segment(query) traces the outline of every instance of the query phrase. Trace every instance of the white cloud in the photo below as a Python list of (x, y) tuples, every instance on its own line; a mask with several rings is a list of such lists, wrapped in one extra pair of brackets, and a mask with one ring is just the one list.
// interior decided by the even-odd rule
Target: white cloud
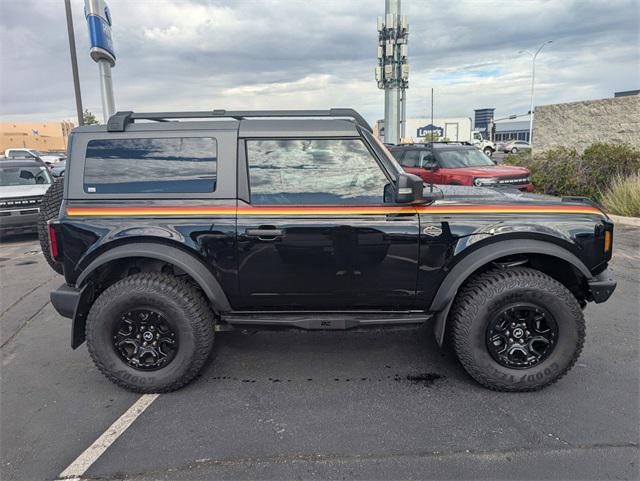
[[(376, 16), (384, 14), (383, 0), (324, 0), (319, 2), (285, 1), (108, 0), (114, 21), (114, 38), (119, 61), (113, 72), (117, 108), (125, 110), (160, 110), (230, 108), (259, 108), (263, 109), (355, 107), (372, 121), (383, 116), (383, 92), (374, 83)], [(410, 23), (409, 45), (411, 68), (407, 116), (426, 116), (430, 88), (436, 88), (436, 116), (472, 116), (474, 108), (493, 106), (501, 113), (527, 112), (529, 105), (530, 59), (517, 51), (536, 48), (543, 40), (554, 39), (537, 60), (536, 104), (551, 103), (612, 96), (614, 91), (640, 88), (639, 15), (636, 0), (594, 2), (570, 0), (560, 2), (493, 0), (480, 2), (402, 2)], [(0, 2), (1, 85), (0, 116), (8, 120), (73, 118), (75, 108), (68, 56), (63, 4), (59, 2), (13, 1)], [(72, 0), (85, 106), (101, 117), (96, 65), (87, 56), (87, 35), (81, 0)]]

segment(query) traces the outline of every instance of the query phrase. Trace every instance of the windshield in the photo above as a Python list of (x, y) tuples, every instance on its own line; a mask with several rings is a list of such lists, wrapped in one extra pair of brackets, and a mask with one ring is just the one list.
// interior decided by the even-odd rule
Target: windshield
[(0, 186), (13, 186), (26, 185), (49, 184), (51, 183), (51, 177), (45, 166), (27, 167), (0, 167)]
[(495, 164), (492, 160), (481, 151), (477, 149), (465, 149), (461, 150), (446, 150), (437, 152), (438, 161), (441, 168), (453, 168), (476, 167), (494, 166)]

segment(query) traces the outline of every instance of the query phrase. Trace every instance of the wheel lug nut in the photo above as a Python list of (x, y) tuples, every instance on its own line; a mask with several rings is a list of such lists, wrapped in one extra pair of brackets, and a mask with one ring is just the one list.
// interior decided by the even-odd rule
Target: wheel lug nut
[(514, 342), (514, 339), (513, 338), (509, 338), (509, 342), (512, 343)]
[(143, 343), (143, 346), (147, 346), (147, 342), (145, 340)]

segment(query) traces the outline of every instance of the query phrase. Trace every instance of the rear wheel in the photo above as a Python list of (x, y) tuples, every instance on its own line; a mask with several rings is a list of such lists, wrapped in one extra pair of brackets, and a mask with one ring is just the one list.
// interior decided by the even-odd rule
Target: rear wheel
[(575, 363), (582, 349), (585, 335), (585, 326), (582, 310), (572, 293), (556, 280), (539, 271), (523, 267), (492, 270), (472, 278), (459, 292), (451, 312), (452, 334), (455, 351), (462, 365), (473, 378), (490, 389), (502, 391), (535, 391), (553, 383), (565, 374)]
[(514, 146), (511, 150), (512, 155), (513, 154), (516, 154), (518, 151), (519, 150), (515, 147)]
[(38, 236), (42, 252), (47, 262), (54, 271), (63, 275), (63, 268), (62, 263), (56, 261), (51, 257), (48, 233), (48, 221), (54, 219), (58, 218), (61, 205), (63, 199), (64, 183), (63, 179), (55, 179), (42, 199), (38, 220), (37, 228)]
[(131, 391), (145, 393), (173, 391), (187, 384), (199, 374), (211, 352), (214, 334), (214, 316), (203, 295), (191, 285), (170, 275), (151, 273), (143, 273), (130, 276), (112, 285), (101, 294), (90, 309), (86, 325), (86, 336), (89, 352), (99, 370), (111, 381)]

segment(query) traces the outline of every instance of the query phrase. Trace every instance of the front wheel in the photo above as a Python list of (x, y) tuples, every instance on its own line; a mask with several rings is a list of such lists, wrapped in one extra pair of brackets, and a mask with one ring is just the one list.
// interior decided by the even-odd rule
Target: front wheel
[(184, 386), (199, 374), (211, 352), (214, 334), (214, 320), (213, 313), (202, 294), (188, 283), (169, 275), (154, 273), (141, 273), (124, 278), (108, 288), (100, 295), (91, 308), (86, 323), (86, 336), (89, 352), (97, 367), (108, 379), (126, 389), (142, 393), (168, 392)]
[(535, 391), (553, 383), (563, 376), (575, 363), (583, 347), (585, 334), (585, 323), (579, 303), (570, 291), (556, 280), (539, 271), (524, 267), (492, 270), (473, 277), (459, 292), (451, 312), (452, 336), (457, 357), (467, 372), (479, 383), (491, 389), (501, 391)]
[(493, 149), (492, 149), (488, 147), (483, 150), (483, 151), (487, 156), (491, 157), (493, 153)]

